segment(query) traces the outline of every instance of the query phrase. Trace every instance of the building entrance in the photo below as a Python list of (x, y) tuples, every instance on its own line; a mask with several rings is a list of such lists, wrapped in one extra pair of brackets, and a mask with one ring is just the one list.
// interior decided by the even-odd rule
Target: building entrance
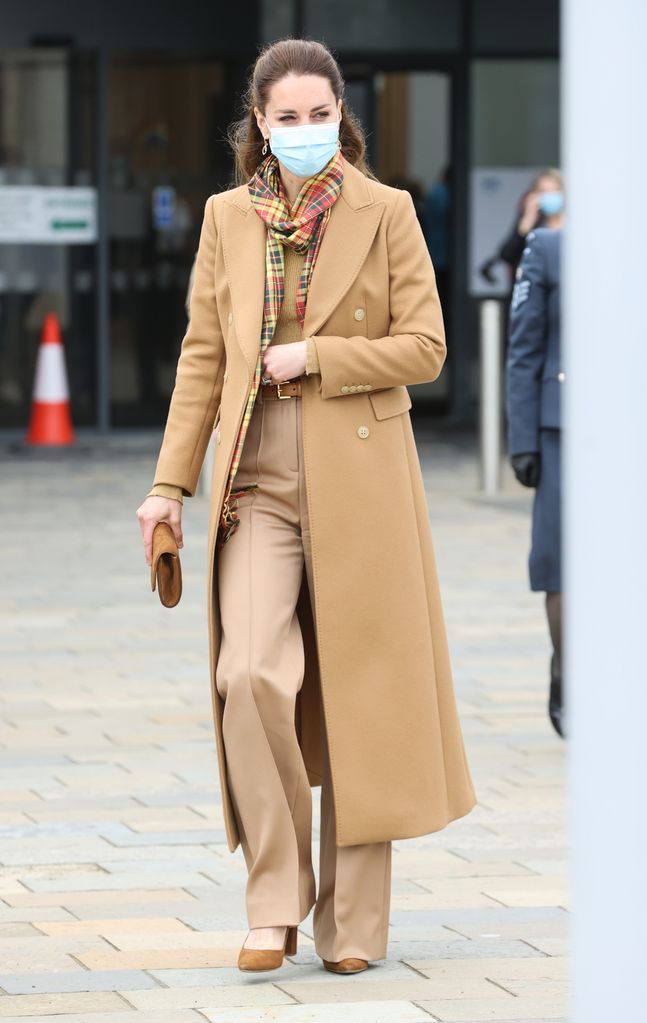
[(110, 283), (110, 419), (113, 426), (153, 426), (163, 424), (173, 386), (176, 365), (187, 321), (185, 299), (207, 196), (229, 184), (231, 165), (224, 135), (228, 106), (225, 64), (217, 60), (136, 53), (111, 56), (108, 73), (108, 220)]
[(452, 257), (455, 233), (454, 214), (454, 186), (451, 148), (452, 76), (449, 70), (403, 70), (381, 71), (372, 68), (361, 73), (351, 65), (347, 70), (347, 94), (350, 105), (365, 127), (370, 164), (379, 179), (387, 184), (408, 190), (412, 196), (434, 265), (448, 343), (448, 357), (440, 378), (436, 382), (409, 387), (414, 400), (435, 414), (447, 411), (450, 401), (454, 353), (452, 331), (452, 314), (455, 261)]
[(45, 317), (51, 311), (57, 315), (64, 337), (74, 420), (77, 425), (93, 425), (96, 420), (96, 246), (97, 236), (95, 147), (94, 143), (95, 63), (88, 54), (53, 48), (44, 50), (22, 49), (0, 51), (0, 428), (20, 429), (28, 423), (37, 350)]

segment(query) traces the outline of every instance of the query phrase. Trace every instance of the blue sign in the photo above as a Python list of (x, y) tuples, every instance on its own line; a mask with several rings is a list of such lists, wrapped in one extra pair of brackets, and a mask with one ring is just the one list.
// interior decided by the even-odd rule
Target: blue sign
[(174, 188), (170, 186), (158, 186), (153, 191), (153, 222), (156, 229), (162, 230), (172, 226), (175, 218), (176, 198), (176, 193)]

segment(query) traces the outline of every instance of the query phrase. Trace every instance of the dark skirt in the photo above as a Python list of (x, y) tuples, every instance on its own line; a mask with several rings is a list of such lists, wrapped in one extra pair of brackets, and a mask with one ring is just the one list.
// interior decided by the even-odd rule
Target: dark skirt
[(562, 592), (561, 569), (561, 430), (552, 428), (541, 428), (540, 435), (541, 468), (539, 484), (536, 490), (533, 505), (532, 528), (532, 544), (528, 562), (531, 591)]

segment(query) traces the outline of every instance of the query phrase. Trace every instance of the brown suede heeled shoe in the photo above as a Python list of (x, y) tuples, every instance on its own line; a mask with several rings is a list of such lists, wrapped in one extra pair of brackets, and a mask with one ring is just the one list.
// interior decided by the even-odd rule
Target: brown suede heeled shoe
[(336, 962), (329, 961), (322, 959), (325, 968), (331, 972), (342, 974), (349, 974), (361, 972), (368, 968), (368, 961), (360, 958), (348, 957)]
[(277, 969), (282, 966), (284, 955), (295, 955), (297, 951), (297, 926), (287, 926), (284, 947), (280, 949), (267, 949), (241, 948), (238, 959), (238, 969), (245, 971), (261, 971)]

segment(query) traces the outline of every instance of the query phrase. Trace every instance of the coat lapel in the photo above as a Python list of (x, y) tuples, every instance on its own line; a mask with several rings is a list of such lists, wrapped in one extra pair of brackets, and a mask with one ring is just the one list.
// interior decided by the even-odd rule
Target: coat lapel
[(265, 249), (266, 235), (264, 223), (255, 213), (247, 195), (247, 203), (243, 192), (237, 202), (224, 202), (221, 227), (224, 258), (232, 305), (236, 336), (252, 374), (257, 364), (263, 316), (265, 280)]
[(355, 280), (368, 253), (385, 208), (383, 203), (374, 203), (358, 208), (351, 205), (343, 193), (332, 208), (330, 217), (325, 229), (309, 287), (303, 331), (305, 337), (315, 334), (339, 304)]
[[(355, 280), (368, 253), (385, 208), (384, 202), (373, 202), (365, 175), (345, 160), (342, 190), (327, 223), (309, 287), (304, 326), (304, 337), (314, 334), (329, 317)], [(265, 286), (265, 225), (253, 209), (246, 186), (232, 191), (232, 200), (224, 202), (221, 229), (226, 271), (231, 297), (237, 338), (252, 372), (256, 365), (260, 346)]]

